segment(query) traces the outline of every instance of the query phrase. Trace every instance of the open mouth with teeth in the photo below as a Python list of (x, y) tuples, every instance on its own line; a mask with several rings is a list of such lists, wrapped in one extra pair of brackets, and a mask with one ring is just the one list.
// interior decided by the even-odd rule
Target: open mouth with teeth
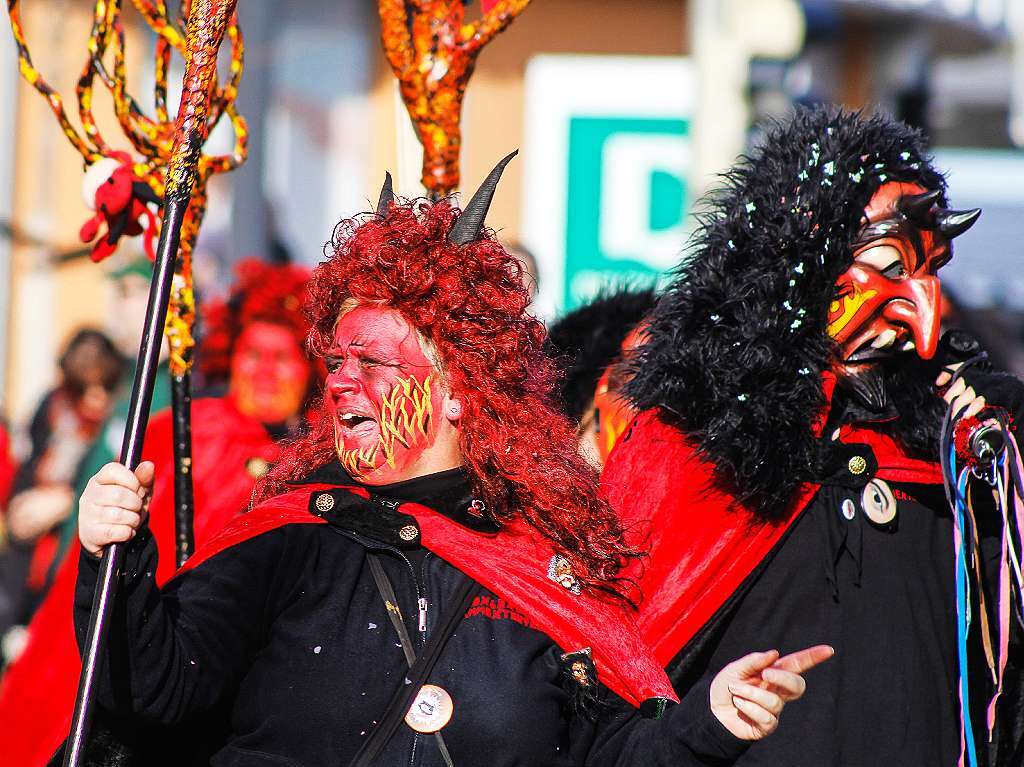
[(898, 353), (912, 351), (916, 348), (914, 341), (906, 336), (904, 332), (888, 328), (877, 335), (866, 339), (853, 353), (848, 356), (846, 361), (860, 363), (889, 358)]
[(426, 443), (431, 412), (431, 377), (427, 376), (422, 382), (413, 377), (399, 380), (388, 395), (382, 399), (379, 414), (375, 415), (339, 407), (335, 419), (336, 449), (343, 466), (351, 476), (358, 478), (385, 466), (395, 469), (400, 450), (409, 451), (421, 447)]
[(376, 426), (377, 421), (374, 417), (367, 415), (354, 412), (344, 412), (337, 416), (339, 424), (342, 429), (348, 432), (364, 434), (372, 429), (369, 427)]

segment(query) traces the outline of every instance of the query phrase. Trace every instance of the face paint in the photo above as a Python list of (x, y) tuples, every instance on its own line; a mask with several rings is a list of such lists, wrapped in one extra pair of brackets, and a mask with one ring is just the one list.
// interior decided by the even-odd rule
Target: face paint
[(306, 394), (311, 370), (309, 362), (298, 345), (292, 332), (283, 326), (267, 322), (257, 321), (247, 326), (236, 341), (231, 361), (229, 396), (240, 411), (267, 424), (285, 423), (299, 412)]
[(431, 376), (427, 375), (422, 382), (411, 376), (398, 381), (390, 394), (382, 399), (379, 411), (379, 432), (377, 442), (370, 446), (346, 448), (342, 431), (335, 427), (336, 449), (343, 466), (350, 475), (357, 478), (363, 477), (378, 468), (397, 469), (396, 449), (400, 447), (409, 452), (424, 443), (429, 436), (428, 427), (432, 414), (431, 391)]
[(338, 323), (332, 346), (325, 357), (328, 369), (326, 396), (334, 427), (336, 451), (343, 466), (350, 475), (369, 484), (386, 484), (414, 476), (417, 461), (436, 439), (438, 419), (432, 417), (441, 410), (442, 396), (436, 389), (437, 372), (423, 350), (412, 326), (396, 310), (364, 305), (346, 313)]
[(827, 332), (841, 347), (841, 366), (850, 372), (899, 353), (915, 350), (920, 357), (928, 359), (934, 355), (938, 339), (940, 318), (940, 284), (936, 273), (951, 257), (950, 239), (943, 234), (938, 216), (942, 213), (930, 199), (921, 197), (927, 191), (916, 184), (890, 182), (878, 188), (865, 210), (866, 223), (855, 247), (854, 262), (836, 281), (837, 297), (829, 307)]

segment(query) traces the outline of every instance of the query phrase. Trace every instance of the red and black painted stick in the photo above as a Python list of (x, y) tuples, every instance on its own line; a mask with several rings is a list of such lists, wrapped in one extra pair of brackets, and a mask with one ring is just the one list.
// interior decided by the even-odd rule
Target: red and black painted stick
[[(188, 56), (181, 100), (177, 117), (173, 151), (167, 170), (162, 226), (144, 328), (120, 457), (121, 462), (133, 470), (140, 462), (143, 439), (147, 424), (183, 220), (188, 207), (202, 147), (205, 141), (212, 90), (216, 84), (217, 53), (237, 0), (192, 0), (186, 30)], [(104, 551), (85, 644), (82, 653), (83, 662), (71, 728), (64, 752), (63, 767), (78, 767), (84, 755), (94, 708), (96, 672), (109, 628), (124, 544), (112, 544)]]

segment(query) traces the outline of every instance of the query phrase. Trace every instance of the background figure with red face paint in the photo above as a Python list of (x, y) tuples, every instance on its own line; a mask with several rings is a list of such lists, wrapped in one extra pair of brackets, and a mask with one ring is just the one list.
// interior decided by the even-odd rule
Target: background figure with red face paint
[[(224, 395), (199, 397), (192, 402), (193, 430), (194, 535), (201, 546), (234, 517), (247, 509), (255, 485), (277, 458), (279, 438), (301, 434), (306, 422), (304, 415), (314, 388), (315, 366), (306, 355), (304, 345), (309, 326), (300, 309), (309, 271), (293, 265), (270, 265), (252, 258), (239, 264), (237, 280), (227, 300), (203, 307), (204, 333), (197, 362), (206, 390)], [(28, 640), (22, 655), (10, 668), (0, 685), (0, 742), (8, 743), (6, 753), (12, 764), (45, 765), (67, 733), (80, 667), (71, 616), (80, 547), (76, 545), (55, 575), (52, 588), (28, 630)], [(172, 413), (166, 406), (152, 417), (146, 435), (142, 457), (158, 466), (149, 509), (149, 526), (161, 555), (155, 573), (158, 584), (168, 580), (176, 567), (173, 495)], [(136, 271), (120, 275), (121, 282), (139, 277)], [(131, 293), (121, 305), (131, 311)], [(140, 279), (143, 300), (149, 286)], [(77, 518), (72, 527), (77, 542)], [(133, 327), (141, 327), (141, 316)]]
[[(989, 401), (1021, 414), (1024, 394), (1018, 380), (971, 367), (953, 388), (941, 371), (962, 343), (939, 344), (939, 280), (958, 236), (974, 222), (979, 212), (950, 210), (944, 178), (928, 163), (920, 134), (891, 119), (822, 108), (798, 111), (789, 123), (774, 126), (753, 157), (734, 168), (676, 278), (651, 315), (645, 341), (636, 352), (626, 393), (641, 413), (613, 451), (602, 478), (603, 489), (628, 526), (653, 543), (641, 585), (640, 625), (679, 690), (712, 675), (717, 663), (756, 637), (784, 649), (821, 641), (836, 647), (836, 659), (813, 674), (805, 703), (781, 723), (776, 737), (754, 745), (738, 764), (832, 765), (1020, 765), (1022, 715), (1020, 594), (1010, 587), (998, 553), (1004, 526), (987, 483), (971, 497), (978, 524), (962, 538), (945, 494), (939, 460), (940, 432), (947, 408), (966, 419)], [(969, 589), (959, 568), (964, 552), (977, 563)]]
[[(126, 618), (99, 683), (101, 705), (151, 721), (188, 723), (227, 703), (230, 735), (216, 746), (215, 763), (241, 766), (259, 758), (298, 764), (583, 764), (723, 764), (775, 729), (782, 706), (803, 694), (802, 672), (831, 656), (830, 647), (815, 647), (780, 658), (778, 652), (746, 653), (675, 707), (665, 710), (668, 680), (640, 642), (629, 617), (621, 566), (636, 555), (607, 506), (596, 497), (596, 476), (574, 449), (572, 426), (553, 406), (554, 368), (543, 352), (544, 327), (525, 312), (529, 301), (520, 266), (484, 227), (484, 218), (499, 175), (508, 157), (461, 212), (449, 201), (396, 201), (387, 183), (376, 213), (342, 222), (334, 233), (332, 256), (317, 268), (310, 283), (311, 346), (327, 363), (322, 419), (310, 434), (290, 444), (260, 490), (261, 503), (199, 551), (161, 593), (153, 584), (157, 550), (141, 521), (155, 469), (148, 461), (135, 471), (110, 463), (94, 479), (81, 507), (77, 626), (85, 625), (101, 547), (114, 539), (129, 541), (124, 588)], [(659, 722), (638, 711), (664, 714)]]
[(595, 299), (565, 315), (549, 327), (549, 351), (564, 373), (560, 388), (560, 400), (567, 415), (577, 424), (577, 440), (580, 451), (591, 464), (600, 470), (617, 440), (634, 415), (627, 403), (617, 396), (624, 382), (621, 367), (624, 343), (654, 305), (655, 295), (653, 288), (642, 290), (623, 288), (598, 295)]

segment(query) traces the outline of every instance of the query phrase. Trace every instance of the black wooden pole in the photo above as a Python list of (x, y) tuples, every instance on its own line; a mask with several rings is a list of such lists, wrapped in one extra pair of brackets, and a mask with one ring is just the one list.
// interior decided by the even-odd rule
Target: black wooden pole
[[(181, 226), (188, 203), (188, 198), (182, 200), (165, 200), (163, 223), (129, 408), (129, 412), (120, 454), (120, 462), (133, 469), (139, 463), (157, 369)], [(85, 645), (82, 649), (82, 668), (70, 732), (64, 754), (64, 767), (77, 767), (83, 754), (93, 713), (94, 690), (101, 647), (105, 647), (116, 590), (116, 586), (125, 544), (113, 543), (103, 553)]]
[(176, 563), (178, 567), (183, 566), (194, 550), (194, 529), (193, 524), (194, 508), (192, 461), (191, 406), (192, 393), (191, 372), (185, 372), (180, 375), (171, 375), (172, 391), (173, 445), (175, 468), (174, 495), (175, 513), (175, 541)]

